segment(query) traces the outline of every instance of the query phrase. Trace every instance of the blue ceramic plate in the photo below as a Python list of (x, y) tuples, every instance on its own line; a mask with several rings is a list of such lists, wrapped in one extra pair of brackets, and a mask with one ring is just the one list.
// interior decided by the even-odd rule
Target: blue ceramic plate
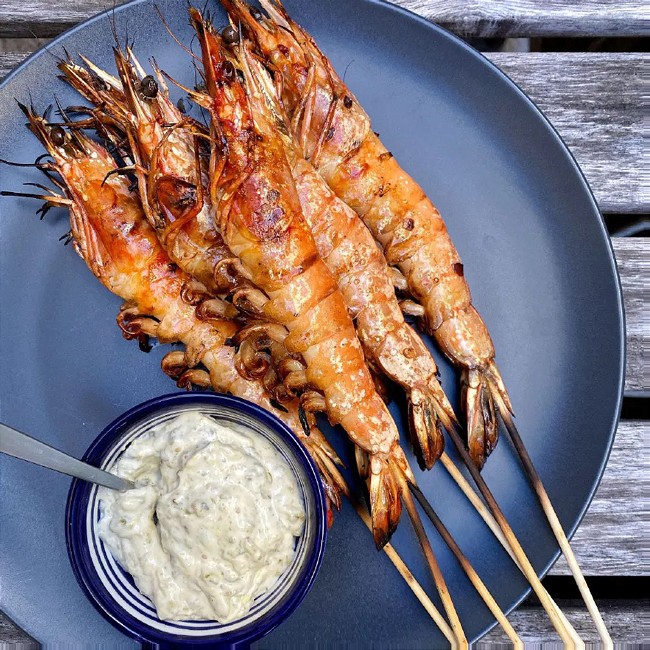
[(198, 646), (214, 645), (246, 647), (276, 627), (294, 611), (311, 587), (322, 563), (327, 531), (327, 512), (324, 493), (316, 465), (292, 432), (277, 418), (260, 407), (238, 398), (210, 393), (177, 393), (150, 400), (131, 409), (106, 427), (89, 448), (83, 458), (85, 462), (109, 471), (124, 450), (138, 437), (149, 431), (151, 427), (189, 410), (196, 411), (218, 420), (244, 424), (271, 442), (292, 469), (305, 506), (306, 521), (303, 533), (297, 541), (294, 560), (271, 590), (256, 600), (250, 612), (242, 618), (225, 625), (212, 621), (161, 621), (150, 600), (140, 593), (132, 578), (115, 560), (99, 536), (100, 504), (98, 486), (74, 479), (69, 493), (66, 512), (66, 538), (70, 559), (79, 584), (102, 615), (124, 633), (138, 640), (159, 644), (188, 643)]
[[(494, 66), (456, 37), (396, 7), (371, 0), (286, 0), (287, 8), (315, 37), (373, 119), (373, 129), (440, 208), (462, 257), (475, 302), (493, 334), (499, 364), (517, 413), (519, 428), (567, 531), (573, 531), (586, 510), (604, 468), (616, 426), (623, 384), (624, 324), (621, 293), (610, 243), (589, 187), (557, 134), (526, 96)], [(146, 355), (122, 338), (114, 322), (120, 301), (99, 285), (80, 259), (56, 240), (69, 229), (63, 212), (49, 214), (43, 223), (33, 215), (38, 206), (26, 199), (0, 201), (0, 236), (2, 240), (0, 337), (2, 419), (80, 457), (106, 423), (139, 402), (170, 391), (169, 381), (158, 368), (163, 346)], [(63, 521), (68, 482), (61, 476), (1, 458), (1, 607), (41, 642), (128, 643), (95, 611), (77, 585), (66, 557)], [(303, 647), (307, 644), (413, 648), (444, 645), (444, 639), (383, 554), (375, 552), (370, 535), (347, 505), (329, 533), (328, 548), (318, 580), (295, 614), (260, 643), (263, 647)], [(104, 14), (67, 33), (23, 64), (0, 87), (0, 157), (32, 162), (42, 150), (25, 128), (14, 98), (45, 108), (56, 92), (63, 104), (78, 103), (77, 95), (56, 79), (56, 54), (81, 52), (112, 71), (111, 17)], [(440, 466), (418, 477), (419, 483), (504, 609), (511, 608), (527, 593), (526, 583)], [(557, 555), (556, 545), (505, 435), (483, 472), (538, 572), (545, 572)], [(166, 71), (186, 85), (195, 84), (190, 58), (168, 36), (150, 1), (123, 5), (114, 13), (118, 35), (135, 40), (135, 53), (144, 61), (152, 54)], [(480, 636), (494, 621), (435, 532), (430, 533), (469, 639)], [(406, 520), (394, 536), (395, 545), (426, 589), (435, 591)], [(172, 30), (187, 44), (192, 39), (184, 0), (162, 0), (158, 3)], [(23, 181), (43, 181), (35, 170), (1, 167), (0, 188), (17, 190)], [(457, 404), (457, 375), (436, 351), (446, 391)], [(343, 436), (324, 427), (342, 454), (350, 459)], [(391, 410), (404, 430), (403, 404), (397, 392)], [(214, 0), (208, 4), (217, 25), (226, 18)]]

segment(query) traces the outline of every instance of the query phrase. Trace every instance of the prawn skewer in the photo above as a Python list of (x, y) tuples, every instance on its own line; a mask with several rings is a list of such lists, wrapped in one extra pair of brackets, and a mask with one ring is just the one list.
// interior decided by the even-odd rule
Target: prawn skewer
[(403, 171), (370, 128), (370, 120), (311, 37), (289, 17), (279, 0), (260, 0), (271, 17), (265, 20), (258, 11), (254, 15), (242, 0), (222, 0), (232, 18), (244, 25), (280, 78), (285, 106), (292, 116), (292, 125), (301, 138), (304, 155), (312, 161), (337, 194), (359, 213), (383, 247), (389, 262), (399, 267), (412, 294), (420, 304), (410, 304), (411, 313), (420, 316), (447, 356), (461, 368), (461, 383), (468, 430), (467, 441), (472, 462), (480, 468), (496, 443), (498, 432), (498, 413), (502, 417), (557, 540), (566, 557), (588, 609), (606, 646), (611, 647), (612, 642), (553, 508), (514, 424), (512, 406), (494, 359), (494, 348), (485, 324), (473, 306), (461, 263), (440, 214), (415, 182)]
[[(22, 107), (29, 120), (30, 127), (55, 159), (49, 170), (58, 172), (64, 182), (57, 183), (67, 196), (27, 194), (46, 201), (46, 205), (69, 207), (75, 248), (103, 285), (127, 301), (120, 312), (118, 322), (126, 338), (163, 335), (158, 326), (173, 320), (166, 329), (178, 331), (166, 335), (189, 343), (187, 351), (175, 350), (167, 354), (162, 362), (163, 371), (178, 380), (179, 386), (189, 388), (190, 384), (213, 387), (217, 391), (230, 392), (262, 406), (282, 419), (292, 428), (318, 465), (329, 502), (340, 503), (340, 492), (350, 497), (347, 486), (335, 465), (341, 462), (319, 429), (311, 427), (308, 436), (302, 428), (296, 403), (277, 409), (261, 382), (244, 380), (234, 366), (234, 348), (218, 343), (205, 351), (201, 360), (210, 372), (188, 366), (198, 363), (198, 358), (191, 346), (195, 339), (208, 340), (211, 326), (194, 319), (186, 303), (177, 299), (183, 274), (164, 256), (146, 222), (138, 204), (123, 179), (109, 181), (109, 189), (104, 190), (106, 169), (114, 164), (105, 149), (78, 133), (72, 134), (59, 127), (50, 127), (30, 109)], [(394, 549), (387, 544), (383, 549), (425, 609), (447, 638), (453, 643), (453, 635), (448, 625)], [(218, 324), (216, 341), (232, 336), (238, 326), (225, 318)], [(84, 200), (67, 185), (85, 180), (82, 186), (89, 192)], [(369, 514), (355, 501), (354, 508), (372, 533)], [(155, 286), (150, 282), (151, 272), (155, 272), (157, 279)], [(18, 192), (2, 192), (3, 195), (26, 195)]]
[[(351, 314), (355, 319), (360, 340), (369, 357), (382, 365), (387, 353), (394, 359), (394, 367), (398, 367), (397, 380), (406, 385), (413, 376), (418, 379), (429, 369), (428, 380), (437, 382), (434, 363), (426, 349), (413, 362), (415, 351), (424, 347), (419, 336), (405, 324), (396, 300), (385, 262), (372, 237), (355, 213), (335, 196), (314, 169), (296, 150), (275, 95), (275, 88), (261, 63), (252, 56), (248, 44), (244, 42), (236, 50), (237, 61), (242, 69), (247, 85), (249, 103), (256, 115), (269, 110), (277, 121), (279, 134), (285, 133), (285, 151), (292, 169), (304, 216), (312, 231), (321, 256), (336, 277)], [(417, 499), (487, 605), (516, 647), (522, 648), (523, 644), (485, 585), (420, 490), (411, 484)], [(400, 341), (412, 354), (404, 354), (395, 341)], [(377, 339), (385, 341), (378, 350)], [(394, 334), (395, 330), (404, 332), (401, 337)], [(431, 359), (432, 371), (427, 359)]]
[[(124, 176), (106, 176), (116, 166), (112, 156), (101, 146), (76, 129), (49, 125), (32, 110), (21, 105), (29, 121), (29, 127), (47, 149), (54, 162), (48, 168), (60, 176), (65, 197), (53, 196), (39, 197), (52, 203), (69, 207), (73, 247), (103, 285), (127, 302), (117, 319), (126, 339), (153, 335), (163, 342), (183, 342), (187, 348), (183, 351), (175, 351), (163, 361), (163, 369), (169, 374), (172, 364), (180, 375), (179, 384), (185, 386), (191, 383), (212, 387), (219, 392), (228, 392), (258, 404), (284, 421), (304, 443), (321, 469), (327, 495), (336, 503), (341, 492), (347, 494), (348, 488), (335, 465), (341, 461), (319, 430), (304, 431), (295, 401), (277, 409), (261, 381), (244, 380), (236, 370), (234, 361), (235, 349), (226, 345), (226, 340), (234, 336), (240, 326), (226, 318), (207, 323), (197, 318), (195, 308), (182, 299), (180, 292), (189, 278), (173, 264), (162, 249), (153, 230), (144, 217), (138, 198), (129, 188), (129, 182)], [(201, 363), (208, 371), (196, 368)]]
[(256, 282), (270, 297), (263, 309), (269, 318), (286, 326), (289, 332), (284, 344), (290, 352), (301, 353), (307, 364), (306, 375), (308, 381), (323, 393), (326, 412), (332, 422), (341, 424), (356, 447), (360, 470), (368, 477), (373, 533), (378, 549), (385, 545), (397, 525), (401, 512), (401, 499), (405, 502), (458, 643), (466, 648), (467, 640), (409, 492), (407, 482), (415, 480), (399, 443), (399, 433), (374, 385), (336, 280), (320, 257), (311, 233), (304, 219), (282, 143), (273, 125), (262, 115), (252, 113), (247, 103), (245, 90), (213, 30), (196, 9), (190, 9), (190, 16), (201, 46), (208, 97), (194, 96), (211, 113), (213, 149), (211, 164), (211, 193), (224, 239)]
[(205, 173), (200, 164), (200, 139), (204, 137), (202, 126), (185, 117), (169, 98), (166, 85), (156, 66), (156, 77), (146, 75), (129, 49), (130, 63), (120, 48), (113, 48), (119, 78), (109, 74), (84, 57), (85, 68), (68, 59), (60, 62), (59, 67), (68, 83), (95, 105), (94, 113), (100, 128), (106, 128), (107, 122), (119, 131), (121, 141), (127, 143), (127, 153), (134, 163), (132, 170), (138, 179), (138, 188), (145, 214), (171, 259), (184, 271), (198, 280), (210, 295), (231, 293), (250, 284), (239, 273), (239, 266), (214, 225), (213, 208), (205, 190)]
[(433, 358), (419, 336), (405, 321), (396, 298), (388, 267), (371, 234), (353, 210), (337, 198), (318, 173), (302, 156), (294, 142), (270, 77), (260, 62), (254, 58), (247, 44), (243, 42), (233, 53), (245, 76), (248, 100), (254, 114), (266, 112), (268, 121), (275, 119), (292, 172), (304, 217), (313, 235), (319, 254), (336, 279), (351, 317), (355, 321), (358, 336), (369, 363), (377, 367), (406, 390), (409, 400), (409, 422), (415, 450), (422, 467), (431, 468), (444, 449), (442, 426), (448, 429), (457, 424), (455, 416), (437, 378), (438, 370)]

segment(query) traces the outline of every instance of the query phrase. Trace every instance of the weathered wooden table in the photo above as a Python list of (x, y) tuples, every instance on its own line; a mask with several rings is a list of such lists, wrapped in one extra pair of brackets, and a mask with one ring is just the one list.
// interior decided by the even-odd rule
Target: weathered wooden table
[[(643, 136), (644, 129), (642, 71), (650, 57), (640, 53), (537, 53), (519, 52), (487, 54), (535, 101), (563, 137), (587, 177), (603, 213), (611, 215), (610, 223), (631, 214), (650, 213), (650, 175)], [(650, 367), (648, 361), (650, 346), (650, 239), (641, 237), (613, 238), (624, 294), (627, 323), (627, 368), (625, 388), (628, 400), (605, 474), (592, 504), (572, 543), (586, 577), (632, 579), (648, 575), (642, 552), (649, 536), (647, 521), (647, 488), (650, 475), (647, 448), (650, 420), (625, 418), (627, 411), (642, 413), (641, 400), (650, 398)], [(650, 7), (642, 0), (397, 0), (400, 4), (464, 37), (525, 37), (558, 36), (585, 37), (642, 36), (650, 35)], [(52, 37), (114, 3), (103, 0), (4, 0), (0, 5), (0, 38)], [(615, 642), (642, 643), (649, 640), (647, 599), (607, 599), (598, 601)], [(530, 600), (511, 616), (525, 641), (538, 644), (557, 640), (541, 608)], [(560, 600), (560, 605), (586, 640), (597, 640), (589, 616), (579, 602)], [(0, 641), (31, 643), (31, 639), (0, 614)], [(19, 51), (0, 51), (0, 79), (23, 60), (26, 47)], [(480, 645), (507, 641), (498, 629), (484, 639)], [(568, 568), (562, 559), (552, 569), (551, 576), (568, 576)]]

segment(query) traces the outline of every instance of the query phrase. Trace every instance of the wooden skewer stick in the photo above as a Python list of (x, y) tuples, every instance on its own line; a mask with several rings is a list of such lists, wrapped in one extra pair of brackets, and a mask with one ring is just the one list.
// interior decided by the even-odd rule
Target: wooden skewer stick
[(459, 648), (465, 649), (469, 647), (464, 631), (441, 571), (412, 497), (407, 480), (403, 473), (399, 470), (395, 472), (395, 479), (400, 483), (402, 499), (407, 510), (435, 583), (437, 589), (442, 601)]
[(476, 466), (470, 457), (457, 431), (452, 428), (448, 432), (469, 472), (491, 511), (509, 545), (518, 561), (521, 569), (540, 601), (563, 642), (570, 648), (576, 648), (574, 639), (577, 634), (566, 618), (558, 615), (557, 607), (548, 594), (543, 586), (512, 529), (506, 519), (496, 500)]
[(523, 643), (499, 606), (461, 549), (422, 493), (418, 486), (411, 483), (410, 487), (418, 502), (456, 558), (477, 591), (491, 612), (495, 617), (513, 643), (515, 649), (523, 650)]
[[(484, 521), (518, 568), (525, 575), (519, 563), (492, 514), (449, 456), (444, 451), (440, 459), (445, 468)], [(564, 614), (549, 594), (549, 599), (564, 624), (570, 629), (570, 625)], [(584, 648), (584, 643), (574, 630), (572, 635), (575, 646), (580, 649)]]
[(569, 566), (587, 608), (595, 624), (605, 650), (612, 650), (613, 643), (602, 617), (584, 577), (552, 504), (510, 414), (497, 393), (497, 400), (501, 416), (506, 427), (524, 468), (562, 552)]
[[(413, 575), (394, 548), (388, 542), (383, 549), (395, 567), (424, 608), (449, 642), (453, 649), (457, 647), (456, 639), (451, 628), (445, 619), (429, 598), (424, 590)], [(359, 502), (351, 500), (351, 502), (359, 516), (365, 524), (372, 534), (372, 523), (369, 515), (367, 511)]]

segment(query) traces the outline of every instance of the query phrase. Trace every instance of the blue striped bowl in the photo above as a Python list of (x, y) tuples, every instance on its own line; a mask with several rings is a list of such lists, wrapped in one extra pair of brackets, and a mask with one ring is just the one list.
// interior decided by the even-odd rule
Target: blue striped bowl
[(99, 507), (98, 486), (78, 480), (73, 481), (68, 497), (66, 513), (66, 538), (69, 557), (78, 582), (93, 604), (106, 619), (130, 637), (146, 643), (165, 645), (171, 644), (245, 646), (272, 630), (294, 611), (311, 587), (322, 562), (327, 532), (325, 496), (316, 466), (296, 437), (279, 419), (257, 406), (239, 398), (209, 393), (176, 393), (151, 400), (131, 409), (105, 428), (84, 455), (83, 460), (93, 465), (109, 470), (117, 458), (133, 440), (154, 425), (187, 410), (198, 410), (203, 413), (246, 425), (267, 438), (282, 454), (294, 472), (305, 504), (306, 521), (302, 536), (297, 541), (294, 561), (271, 590), (256, 600), (250, 612), (239, 620), (223, 625), (215, 621), (164, 621), (158, 618), (150, 600), (139, 592), (131, 577), (114, 559), (98, 535)]

